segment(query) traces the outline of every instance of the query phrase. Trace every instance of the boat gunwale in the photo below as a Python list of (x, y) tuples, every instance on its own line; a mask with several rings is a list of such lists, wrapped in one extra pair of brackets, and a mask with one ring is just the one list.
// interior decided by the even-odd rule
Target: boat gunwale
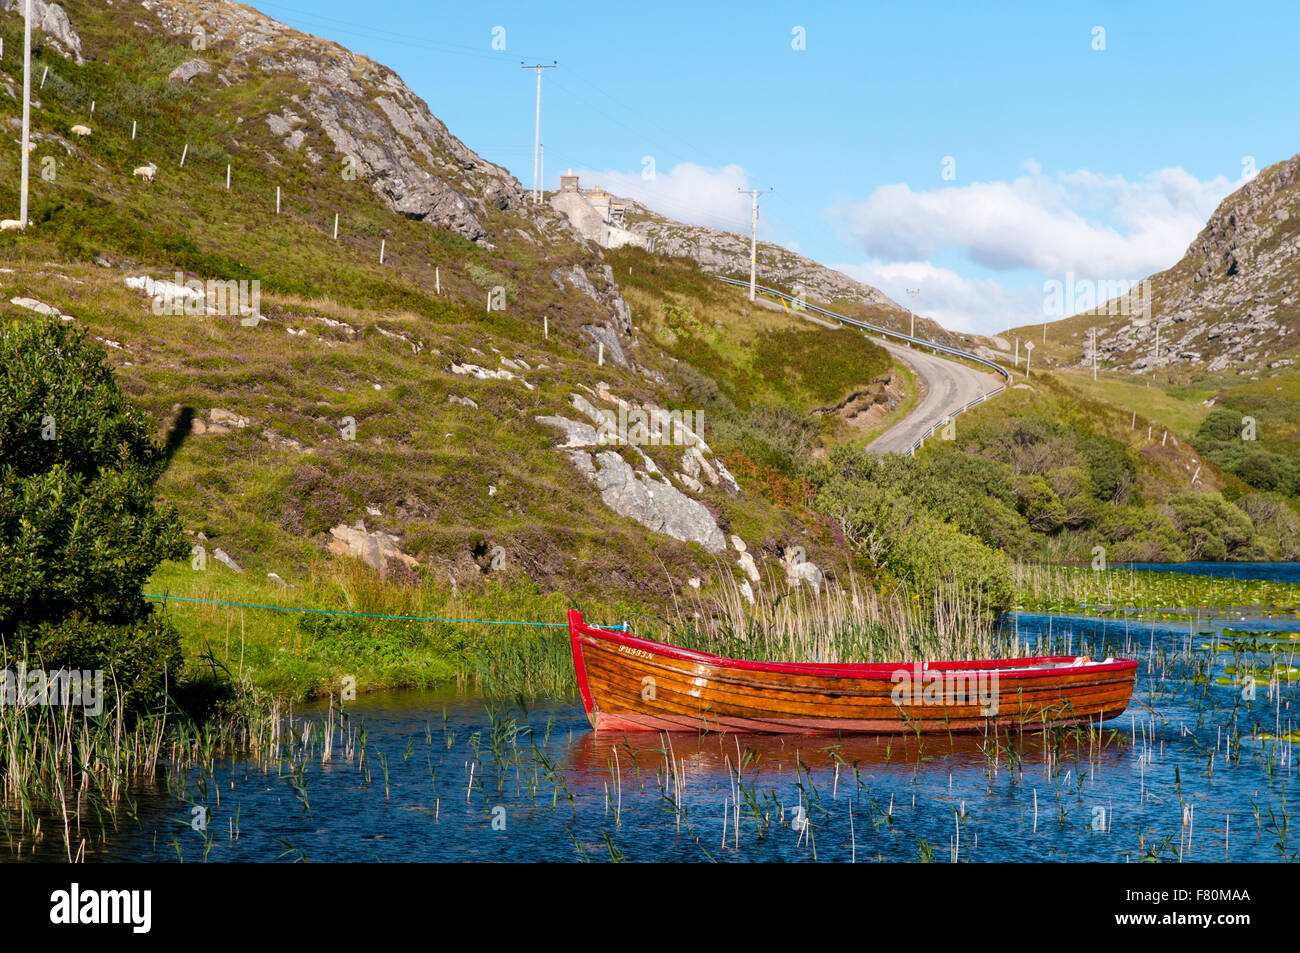
[[(760, 662), (730, 658), (640, 638), (618, 630), (603, 629), (586, 624), (580, 612), (570, 609), (569, 618), (571, 639), (576, 650), (579, 633), (629, 648), (657, 653), (681, 661), (739, 670), (866, 680), (891, 680), (899, 671), (910, 675), (919, 669), (921, 673), (935, 672), (950, 675), (996, 671), (1000, 677), (1015, 678), (1053, 677), (1073, 673), (1121, 672), (1137, 668), (1139, 661), (1132, 659), (1116, 659), (1073, 664), (1080, 656), (1041, 656), (970, 661), (845, 663)], [(586, 705), (591, 710), (581, 652), (575, 651), (575, 662), (580, 667), (579, 682)]]

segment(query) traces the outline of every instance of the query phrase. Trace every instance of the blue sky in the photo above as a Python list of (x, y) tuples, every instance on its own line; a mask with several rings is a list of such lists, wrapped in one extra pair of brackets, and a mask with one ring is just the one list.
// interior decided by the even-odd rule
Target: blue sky
[(253, 5), (298, 29), (336, 41), (393, 68), (465, 144), (531, 186), (536, 75), (519, 64), (559, 61), (543, 78), (542, 136), (548, 189), (568, 166), (580, 171), (585, 185), (600, 184), (678, 219), (748, 232), (749, 204), (736, 188), (775, 188), (762, 202), (760, 235), (867, 281), (902, 301), (905, 288), (920, 287), (917, 309), (957, 329), (989, 332), (1042, 319), (1047, 280), (1131, 280), (1175, 263), (1219, 201), (1257, 169), (1300, 152), (1300, 103), (1294, 71), (1300, 4), (1163, 2), (839, 3), (437, 3), (412, 0), (293, 0)]

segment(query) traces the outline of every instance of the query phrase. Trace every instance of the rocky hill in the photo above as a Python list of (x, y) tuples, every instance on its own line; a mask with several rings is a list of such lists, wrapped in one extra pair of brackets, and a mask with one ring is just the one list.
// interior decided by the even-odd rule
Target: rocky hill
[[(710, 273), (749, 277), (751, 237), (703, 226), (685, 224), (665, 218), (633, 200), (619, 199), (628, 206), (628, 230), (653, 240), (656, 253), (690, 258)], [(789, 288), (801, 284), (809, 296), (825, 302), (841, 300), (898, 311), (906, 310), (875, 288), (773, 243), (762, 241), (757, 243), (757, 274), (759, 283)]]
[(1102, 366), (1141, 374), (1161, 369), (1193, 373), (1253, 376), (1295, 364), (1300, 343), (1300, 155), (1266, 168), (1221, 203), (1176, 266), (1149, 277), (1149, 314), (1135, 298), (1111, 300), (1094, 312), (1058, 322), (1056, 338), (1078, 364), (1089, 364), (1092, 358), (1088, 327), (1099, 327), (1098, 358)]
[[(33, 108), (32, 226), (0, 235), (4, 318), (56, 317), (102, 343), (121, 385), (154, 416), (175, 454), (159, 489), (213, 558), (212, 573), (246, 587), (250, 576), (302, 586), (332, 554), (457, 590), (496, 584), (655, 599), (687, 585), (758, 587), (800, 571), (785, 556), (797, 544), (801, 565), (844, 565), (852, 558), (839, 540), (801, 507), (771, 501), (730, 465), (730, 445), (715, 445), (711, 387), (721, 386), (739, 427), (751, 404), (778, 404), (797, 417), (882, 391), (890, 360), (864, 336), (831, 332), (783, 312), (758, 309), (679, 259), (663, 272), (639, 261), (620, 268), (641, 283), (633, 310), (607, 257), (547, 204), (533, 205), (510, 173), (475, 154), (390, 69), (240, 5), (209, 0), (71, 1), (42, 5), (32, 68), (47, 79)], [(17, 124), (22, 58), (8, 55), (0, 65), (0, 121)], [(711, 337), (728, 359), (689, 375), (676, 352), (697, 354)], [(225, 283), (260, 285), (260, 305), (228, 309)], [(702, 289), (666, 310), (657, 280)], [(5, 46), (21, 49), (21, 17), (0, 16)], [(4, 154), (0, 175), (16, 180), (17, 155)], [(824, 351), (843, 358), (828, 372)], [(815, 353), (816, 375), (800, 363)]]

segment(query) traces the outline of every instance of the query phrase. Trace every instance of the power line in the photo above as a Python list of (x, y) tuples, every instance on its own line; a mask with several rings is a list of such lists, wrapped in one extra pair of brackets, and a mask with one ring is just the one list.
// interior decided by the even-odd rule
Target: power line
[(551, 65), (537, 64), (533, 66), (527, 66), (521, 60), (520, 68), (536, 70), (537, 80), (535, 140), (534, 149), (534, 179), (533, 192), (534, 204), (540, 203), (540, 183), (539, 179), (540, 153), (540, 123), (541, 101), (541, 87), (542, 71), (546, 69), (554, 69), (558, 67), (558, 61), (554, 61)]
[(751, 233), (751, 260), (749, 294), (749, 298), (751, 302), (755, 300), (756, 278), (756, 234), (758, 218), (758, 195), (770, 193), (775, 189), (759, 190), (746, 190), (737, 188), (737, 191), (743, 193), (748, 192), (752, 198)]

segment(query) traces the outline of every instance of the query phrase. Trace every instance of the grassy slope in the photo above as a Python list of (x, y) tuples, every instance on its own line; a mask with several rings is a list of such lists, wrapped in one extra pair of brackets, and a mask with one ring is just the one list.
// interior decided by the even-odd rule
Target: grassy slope
[[(67, 152), (54, 138), (41, 138), (33, 161), (32, 230), (0, 235), (4, 319), (34, 319), (9, 299), (29, 295), (67, 314), (105, 345), (121, 385), (154, 416), (164, 437), (187, 410), (204, 419), (217, 407), (251, 420), (227, 433), (192, 433), (180, 441), (159, 495), (179, 508), (188, 529), (231, 555), (246, 572), (240, 576), (211, 559), (202, 573), (183, 565), (163, 567), (149, 589), (192, 598), (321, 606), (403, 614), (558, 619), (568, 603), (609, 619), (665, 606), (691, 576), (715, 585), (739, 572), (733, 565), (613, 514), (555, 446), (559, 433), (533, 421), (539, 413), (574, 415), (569, 395), (603, 380), (620, 396), (681, 408), (677, 390), (633, 371), (596, 365), (576, 327), (598, 315), (591, 300), (551, 282), (552, 269), (590, 259), (590, 252), (562, 239), (542, 248), (513, 231), (529, 224), (504, 214), (488, 222), (498, 246), (492, 252), (388, 211), (365, 185), (283, 149), (260, 118), (294, 91), (285, 79), (259, 79), (224, 90), (209, 77), (187, 87), (166, 82), (167, 73), (194, 52), (121, 27), (122, 11), (77, 5), (74, 18), (90, 58), (82, 68), (38, 48), (35, 71), (51, 70), (32, 120), (37, 134), (67, 138), (71, 124), (87, 121), (95, 131)], [(870, 383), (888, 365), (881, 351), (858, 335), (844, 342), (796, 319), (764, 313), (755, 325), (735, 294), (687, 302), (703, 322), (738, 405), (780, 400), (808, 412)], [(389, 650), (363, 641), (341, 656), (334, 637), (308, 631), (295, 616), (254, 613), (243, 618), (244, 662), (261, 684), (308, 691), (362, 663), (368, 685), (427, 681), (464, 656), (465, 644), (436, 626), (416, 627)], [(724, 529), (741, 533), (762, 562), (796, 542), (828, 569), (852, 558), (825, 525), (760, 481), (738, 497), (710, 487), (701, 495)], [(130, 275), (170, 276), (179, 269), (193, 277), (258, 279), (262, 284), (262, 324), (250, 329), (228, 315), (155, 316), (146, 297), (122, 283)], [(324, 554), (329, 526), (356, 521), (396, 534), (422, 565), (421, 579), (381, 583), (368, 570)], [(663, 329), (655, 283), (625, 282), (640, 340), (633, 352), (643, 367), (672, 375), (672, 346), (656, 347)], [(176, 607), (191, 653), (219, 643), (224, 664), (227, 626), (240, 627), (231, 609)], [(470, 379), (449, 372), (454, 360), (496, 368), (502, 358), (527, 361), (527, 382)], [(500, 282), (511, 291), (507, 312), (485, 314), (482, 289)], [(707, 289), (718, 283), (677, 262), (671, 279)], [(670, 448), (646, 448), (665, 472), (680, 468)], [(160, 168), (154, 184), (132, 177), (131, 169), (152, 159)], [(0, 176), (15, 181), (18, 163), (12, 151), (0, 156)], [(0, 27), (11, 48), (18, 47), (17, 18), (6, 15)], [(47, 155), (56, 161), (53, 181), (37, 177)], [(490, 568), (494, 546), (505, 549), (505, 569)], [(355, 417), (356, 440), (344, 440), (340, 424)], [(0, 100), (0, 117), (16, 117), (17, 102)], [(230, 52), (212, 48), (203, 55), (219, 65)], [(2, 65), (15, 80), (20, 61), (9, 56)], [(450, 395), (472, 398), (477, 410), (449, 402)], [(289, 581), (288, 591), (266, 580), (270, 571)], [(340, 211), (339, 241), (330, 239), (334, 211)], [(231, 190), (224, 188), (226, 162), (235, 166)], [(275, 215), (275, 185), (282, 187), (282, 214)], [(132, 140), (129, 120), (145, 116)]]

